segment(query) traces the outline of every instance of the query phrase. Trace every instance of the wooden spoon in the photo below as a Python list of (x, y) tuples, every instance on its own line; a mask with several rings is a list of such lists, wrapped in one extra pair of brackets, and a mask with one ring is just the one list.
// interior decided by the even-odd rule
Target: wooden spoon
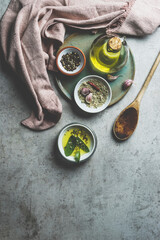
[(136, 128), (138, 122), (139, 116), (139, 109), (141, 100), (147, 87), (160, 61), (160, 51), (148, 75), (142, 87), (134, 101), (121, 112), (115, 121), (114, 125), (113, 126), (113, 132), (115, 136), (118, 140), (125, 140), (129, 138), (133, 133)]

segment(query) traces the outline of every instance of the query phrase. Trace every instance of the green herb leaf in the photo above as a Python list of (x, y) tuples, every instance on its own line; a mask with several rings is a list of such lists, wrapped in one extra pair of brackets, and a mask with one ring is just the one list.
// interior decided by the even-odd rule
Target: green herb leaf
[(66, 156), (70, 156), (74, 150), (76, 146), (76, 137), (72, 136), (70, 136), (70, 137), (65, 147), (64, 146), (64, 151)]
[(77, 151), (75, 154), (75, 161), (78, 162), (80, 161), (80, 151)]
[(83, 151), (88, 152), (89, 152), (89, 149), (85, 143), (78, 137), (76, 137), (76, 145), (82, 149)]

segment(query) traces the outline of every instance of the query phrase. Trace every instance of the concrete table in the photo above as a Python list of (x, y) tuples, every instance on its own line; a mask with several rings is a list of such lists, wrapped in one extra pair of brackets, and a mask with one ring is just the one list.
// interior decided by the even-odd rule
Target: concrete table
[[(0, 240), (109, 240), (160, 240), (160, 234), (160, 131), (160, 65), (157, 69), (141, 102), (140, 115), (138, 126), (133, 136), (127, 142), (119, 143), (114, 140), (111, 133), (113, 122), (122, 109), (128, 105), (136, 96), (144, 81), (159, 50), (160, 28), (155, 33), (144, 38), (128, 38), (128, 42), (134, 54), (136, 65), (135, 83), (125, 97), (119, 102), (98, 115), (87, 118), (75, 112), (71, 105), (61, 95), (55, 85), (53, 76), (50, 72), (50, 80), (63, 105), (63, 114), (59, 123), (52, 129), (42, 132), (34, 132), (20, 125), (20, 121), (30, 115), (31, 109), (16, 78), (2, 62), (0, 68), (0, 197)], [(55, 150), (56, 137), (61, 128), (70, 122), (80, 122), (92, 127), (98, 138), (98, 145), (94, 156), (86, 163), (78, 167), (72, 167), (62, 163), (57, 157)], [(8, 0), (0, 0), (0, 15), (2, 16), (9, 2)]]

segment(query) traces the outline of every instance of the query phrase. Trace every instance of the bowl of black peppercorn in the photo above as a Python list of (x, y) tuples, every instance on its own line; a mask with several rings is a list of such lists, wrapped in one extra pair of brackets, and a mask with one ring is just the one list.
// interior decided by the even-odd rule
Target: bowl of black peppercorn
[(61, 73), (65, 75), (72, 76), (79, 74), (84, 68), (86, 64), (86, 60), (85, 55), (82, 51), (82, 50), (76, 47), (72, 46), (68, 46), (63, 48), (57, 53), (56, 60), (56, 64), (58, 69)]

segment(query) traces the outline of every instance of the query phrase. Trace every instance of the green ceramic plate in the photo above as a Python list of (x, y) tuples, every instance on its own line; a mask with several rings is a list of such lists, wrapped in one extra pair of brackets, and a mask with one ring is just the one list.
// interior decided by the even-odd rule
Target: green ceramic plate
[[(88, 75), (95, 75), (95, 72), (92, 71), (89, 65), (89, 53), (90, 47), (92, 43), (100, 34), (96, 34), (82, 33), (75, 33), (66, 38), (64, 42), (60, 49), (67, 46), (74, 46), (80, 48), (84, 53), (86, 57), (86, 66), (82, 72), (78, 75), (74, 76), (66, 76), (60, 73), (56, 73), (55, 77), (58, 85), (63, 94), (70, 100), (74, 99), (73, 94), (74, 96), (74, 89), (78, 81), (84, 77)], [(112, 75), (121, 75), (115, 81), (111, 82), (109, 82), (109, 84), (112, 90), (112, 97), (109, 107), (117, 102), (128, 92), (129, 88), (127, 90), (123, 90), (122, 87), (123, 84), (126, 79), (130, 79), (134, 80), (135, 70), (135, 65), (133, 56), (131, 50), (129, 50), (129, 56), (128, 60), (126, 64), (120, 71)]]

